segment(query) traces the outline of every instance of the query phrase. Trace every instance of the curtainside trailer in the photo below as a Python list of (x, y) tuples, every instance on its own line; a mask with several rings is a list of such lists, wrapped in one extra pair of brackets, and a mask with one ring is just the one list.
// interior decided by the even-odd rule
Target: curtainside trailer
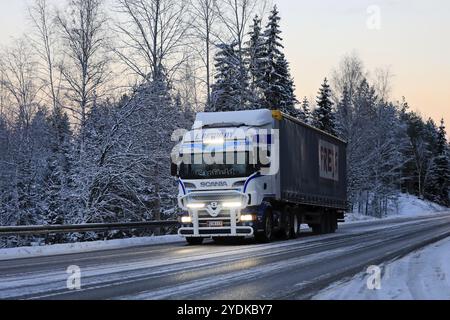
[(269, 242), (275, 237), (294, 238), (299, 234), (301, 224), (308, 224), (316, 234), (334, 233), (337, 229), (339, 221), (343, 219), (347, 204), (346, 157), (346, 142), (336, 137), (280, 112), (263, 109), (258, 110), (210, 113), (199, 113), (191, 131), (187, 132), (172, 157), (172, 175), (177, 177), (179, 185), (178, 203), (182, 211), (179, 218), (181, 225), (178, 233), (187, 239), (189, 244), (201, 244), (205, 238), (222, 239), (226, 237), (253, 237), (262, 242)]

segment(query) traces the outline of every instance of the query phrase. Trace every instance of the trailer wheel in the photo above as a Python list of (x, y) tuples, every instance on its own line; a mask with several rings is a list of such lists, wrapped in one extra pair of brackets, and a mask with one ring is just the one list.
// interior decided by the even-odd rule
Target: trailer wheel
[(329, 214), (324, 213), (322, 216), (319, 224), (312, 225), (312, 229), (314, 234), (319, 234), (317, 235), (330, 233), (331, 229), (331, 220)]
[(334, 212), (330, 215), (330, 233), (335, 233), (338, 228), (337, 214), (338, 213)]
[(291, 238), (295, 239), (296, 238), (299, 236), (300, 232), (300, 222), (299, 215), (295, 214), (293, 216), (293, 222), (291, 232)]
[(265, 215), (264, 226), (264, 231), (255, 234), (255, 237), (258, 242), (262, 242), (264, 243), (271, 242), (273, 238), (273, 218), (271, 212), (267, 212)]
[(186, 240), (189, 246), (190, 245), (200, 245), (202, 244), (204, 239), (200, 237), (187, 237)]
[(290, 209), (289, 207), (285, 209), (283, 215), (283, 220), (280, 234), (283, 239), (290, 239), (292, 234), (293, 224), (293, 219), (291, 215), (291, 207)]

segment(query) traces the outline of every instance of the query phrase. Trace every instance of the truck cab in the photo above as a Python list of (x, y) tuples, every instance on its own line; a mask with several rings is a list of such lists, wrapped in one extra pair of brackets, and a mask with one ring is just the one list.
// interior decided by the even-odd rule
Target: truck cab
[(277, 157), (273, 156), (276, 151), (276, 135), (273, 131), (274, 118), (270, 109), (219, 113), (202, 113), (198, 114), (192, 130), (186, 133), (178, 149), (178, 158), (172, 172), (177, 176), (179, 185), (178, 204), (183, 212), (179, 218), (182, 227), (177, 232), (192, 244), (200, 244), (205, 238), (242, 237), (255, 237), (261, 228), (260, 212), (263, 204), (268, 199), (276, 196), (276, 161)]

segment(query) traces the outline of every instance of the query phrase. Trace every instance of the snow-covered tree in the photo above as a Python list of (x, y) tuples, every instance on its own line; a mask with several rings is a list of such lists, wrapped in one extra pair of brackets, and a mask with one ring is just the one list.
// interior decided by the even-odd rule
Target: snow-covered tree
[(367, 170), (366, 174), (368, 178), (366, 181), (365, 187), (371, 196), (370, 209), (371, 214), (380, 217), (387, 215), (389, 200), (395, 200), (398, 193), (399, 185), (401, 178), (401, 170), (405, 162), (404, 149), (406, 146), (406, 136), (404, 128), (401, 126), (396, 107), (392, 104), (379, 101), (377, 105), (375, 117), (371, 119), (373, 125), (369, 125), (370, 127), (369, 131), (365, 133), (369, 136), (368, 140), (370, 144), (369, 149), (370, 153), (366, 155), (366, 159), (370, 159), (370, 162), (366, 162)]
[(60, 30), (63, 48), (63, 53), (65, 57), (64, 63), (60, 67), (61, 74), (65, 82), (66, 94), (71, 104), (64, 106), (72, 112), (72, 116), (78, 121), (79, 129), (78, 139), (80, 152), (84, 152), (85, 127), (89, 110), (104, 93), (104, 88), (109, 76), (108, 66), (110, 59), (108, 52), (108, 46), (107, 23), (102, 0), (70, 0), (65, 13), (57, 12), (57, 24)]
[(302, 101), (299, 107), (296, 111), (296, 117), (300, 119), (302, 121), (308, 124), (310, 124), (312, 119), (311, 118), (311, 110), (310, 103), (307, 97), (305, 96)]
[(449, 196), (450, 180), (450, 172), (449, 153), (448, 146), (446, 138), (446, 134), (444, 120), (442, 119), (439, 127), (437, 131), (437, 137), (436, 152), (432, 164), (430, 175), (430, 182), (434, 191), (434, 200), (444, 205), (450, 206)]
[(333, 108), (333, 103), (331, 99), (331, 90), (326, 77), (319, 91), (317, 99), (317, 106), (314, 111), (313, 118), (314, 118), (313, 122), (316, 127), (331, 134), (336, 134), (336, 129), (334, 113)]
[(265, 48), (265, 44), (262, 32), (261, 23), (261, 19), (257, 16), (255, 16), (249, 34), (250, 40), (245, 44), (247, 45), (246, 52), (247, 65), (249, 70), (249, 77), (250, 89), (252, 93), (252, 104), (253, 108), (258, 109), (264, 107), (264, 80), (265, 72), (264, 68), (265, 64), (265, 56), (266, 52)]
[(352, 121), (352, 103), (351, 98), (349, 92), (345, 86), (342, 95), (342, 97), (336, 108), (336, 133), (344, 139), (348, 138), (350, 134)]
[(72, 145), (72, 135), (68, 115), (62, 111), (62, 109), (57, 107), (46, 121), (48, 122), (47, 129), (49, 154), (46, 163), (45, 173), (42, 187), (44, 191), (43, 200), (46, 204), (46, 208), (43, 219), (43, 224), (63, 224), (66, 220), (70, 220), (69, 195), (70, 191), (69, 187), (71, 167)]
[(294, 92), (294, 84), (290, 72), (289, 65), (282, 51), (284, 47), (281, 42), (282, 40), (281, 36), (279, 12), (275, 6), (271, 12), (268, 23), (264, 32), (266, 53), (265, 56), (265, 75), (263, 85), (265, 100), (265, 108), (280, 110), (288, 114), (295, 116), (295, 104), (298, 102)]
[(215, 58), (215, 64), (216, 70), (215, 83), (212, 87), (212, 99), (209, 111), (230, 111), (246, 109), (247, 105), (248, 91), (248, 82), (246, 70), (242, 68), (236, 49), (236, 44), (226, 45), (228, 44), (221, 44)]
[(364, 81), (367, 77), (367, 73), (364, 68), (364, 64), (360, 57), (354, 53), (352, 53), (343, 57), (339, 64), (337, 68), (333, 71), (331, 81), (332, 79), (333, 99), (336, 104), (337, 104), (343, 96), (344, 90), (346, 90), (350, 100), (353, 100), (355, 94), (362, 81)]

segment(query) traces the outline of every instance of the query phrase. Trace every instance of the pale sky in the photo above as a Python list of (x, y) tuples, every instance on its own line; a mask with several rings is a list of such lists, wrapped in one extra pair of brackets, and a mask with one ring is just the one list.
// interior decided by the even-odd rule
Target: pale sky
[[(394, 76), (391, 100), (399, 100), (405, 95), (412, 108), (421, 112), (424, 117), (432, 117), (438, 122), (442, 116), (446, 119), (447, 131), (450, 132), (450, 1), (444, 0), (313, 0), (272, 0), (279, 6), (286, 55), (290, 61), (299, 99), (305, 96), (314, 98), (324, 77), (331, 77), (331, 72), (345, 54), (355, 52), (362, 58), (368, 70), (389, 66)], [(10, 38), (19, 36), (26, 31), (26, 3), (33, 0), (0, 0), (0, 45), (8, 44)], [(380, 18), (377, 24), (377, 11)]]

